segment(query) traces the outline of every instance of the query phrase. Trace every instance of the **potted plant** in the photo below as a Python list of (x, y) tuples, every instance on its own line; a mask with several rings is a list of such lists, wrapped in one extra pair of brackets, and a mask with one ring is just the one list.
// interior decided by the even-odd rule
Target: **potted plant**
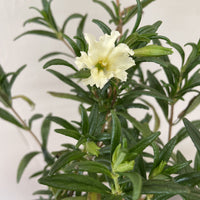
[[(198, 65), (200, 57), (200, 42), (186, 44), (193, 48), (186, 58), (184, 50), (180, 45), (172, 41), (167, 37), (157, 33), (162, 21), (156, 22), (150, 25), (140, 26), (143, 9), (155, 0), (136, 0), (136, 4), (124, 9), (119, 0), (114, 1), (110, 4), (100, 0), (93, 0), (96, 5), (104, 8), (110, 16), (109, 23), (96, 19), (91, 20), (103, 32), (98, 39), (91, 34), (85, 32), (84, 28), (87, 21), (87, 16), (78, 13), (72, 14), (66, 19), (60, 28), (57, 24), (51, 8), (52, 0), (41, 0), (42, 8), (32, 7), (38, 14), (24, 23), (35, 23), (40, 25), (41, 29), (28, 30), (14, 39), (18, 39), (23, 36), (33, 34), (44, 36), (61, 41), (67, 46), (69, 52), (52, 51), (41, 58), (45, 63), (42, 67), (53, 76), (71, 88), (71, 93), (52, 91), (48, 92), (51, 96), (64, 99), (68, 99), (79, 102), (79, 108), (80, 120), (73, 119), (69, 121), (61, 116), (57, 116), (52, 113), (45, 117), (41, 114), (34, 114), (27, 121), (23, 120), (13, 105), (12, 87), (17, 77), (26, 66), (20, 67), (16, 72), (6, 73), (1, 66), (0, 71), (0, 118), (5, 120), (29, 133), (39, 146), (40, 150), (27, 153), (22, 159), (17, 169), (17, 183), (21, 180), (22, 175), (29, 162), (38, 155), (42, 153), (45, 163), (41, 170), (32, 174), (31, 178), (37, 178), (39, 183), (47, 188), (39, 190), (34, 193), (41, 200), (165, 200), (178, 195), (185, 200), (196, 200), (200, 198), (199, 184), (200, 180), (200, 159), (199, 155), (200, 145), (200, 120), (190, 121), (185, 116), (198, 106), (200, 98), (198, 87), (200, 83), (200, 78)], [(174, 150), (177, 145), (189, 136), (197, 149), (194, 164), (186, 159), (183, 153)], [(61, 148), (51, 153), (47, 147), (51, 124), (56, 124), (56, 129), (52, 131), (67, 137)], [(70, 21), (79, 18), (79, 22), (74, 38), (68, 35), (66, 26)], [(160, 121), (166, 121), (168, 125), (168, 141), (162, 141), (160, 137)], [(175, 116), (177, 103), (184, 100), (186, 94), (192, 94), (186, 106)], [(32, 130), (32, 124), (38, 119), (42, 120), (40, 139)], [(180, 55), (181, 65), (173, 64), (170, 60), (174, 50)], [(182, 121), (185, 125), (172, 137), (173, 127)], [(138, 119), (132, 108), (139, 108), (144, 114), (143, 119)], [(157, 69), (143, 69), (143, 64), (148, 62), (149, 66), (156, 64)], [(71, 73), (60, 72), (57, 65), (64, 66), (69, 69)], [(18, 97), (33, 105), (33, 101), (24, 95)], [(126, 26), (132, 19), (134, 27)], [(155, 100), (153, 104), (148, 97)], [(110, 23), (116, 27), (111, 29)], [(160, 110), (163, 115), (159, 114)]]

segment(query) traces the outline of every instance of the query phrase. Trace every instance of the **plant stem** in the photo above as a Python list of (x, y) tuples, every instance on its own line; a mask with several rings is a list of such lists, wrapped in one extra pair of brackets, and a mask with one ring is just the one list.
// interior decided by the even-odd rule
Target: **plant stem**
[(12, 112), (13, 112), (22, 124), (24, 127), (25, 129), (26, 127), (26, 129), (32, 136), (40, 147), (41, 149), (42, 145), (38, 138), (37, 137), (27, 125), (25, 122), (13, 107), (11, 107)]
[(170, 117), (168, 123), (169, 123), (169, 127), (168, 138), (168, 142), (171, 138), (172, 132), (173, 123), (174, 111), (174, 103), (171, 104)]

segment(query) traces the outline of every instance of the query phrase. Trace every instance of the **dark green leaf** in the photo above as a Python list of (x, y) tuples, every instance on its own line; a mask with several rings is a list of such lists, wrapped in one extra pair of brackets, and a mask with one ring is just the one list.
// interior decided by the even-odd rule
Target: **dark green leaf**
[(78, 71), (74, 74), (69, 77), (75, 78), (82, 79), (90, 77), (91, 74), (89, 69), (85, 68), (86, 69), (80, 69), (82, 70)]
[(34, 157), (41, 152), (32, 152), (27, 154), (22, 158), (22, 159), (18, 167), (17, 174), (17, 180), (18, 184), (24, 171), (27, 166), (33, 157)]
[(49, 27), (45, 20), (41, 17), (33, 17), (35, 18), (31, 18), (25, 21), (23, 25), (24, 26), (28, 24), (29, 23), (34, 23), (38, 24), (43, 25), (46, 27)]
[(133, 186), (132, 200), (137, 200), (139, 199), (141, 195), (142, 185), (142, 178), (139, 174), (135, 172), (130, 172), (132, 173), (122, 173), (122, 174), (130, 179)]
[(52, 195), (52, 192), (49, 190), (39, 190), (37, 191), (36, 191), (32, 194), (35, 195)]
[[(148, 79), (151, 87), (155, 89), (161, 93), (161, 94), (166, 96), (165, 92), (162, 85), (159, 82), (155, 76), (149, 71), (147, 72), (148, 76)], [(164, 114), (167, 119), (168, 117), (168, 102), (160, 99), (157, 99), (157, 101), (160, 106), (161, 107)]]
[(63, 34), (63, 36), (68, 42), (72, 48), (74, 52), (76, 55), (76, 56), (80, 57), (78, 56), (81, 56), (80, 50), (76, 43), (67, 35), (65, 34)]
[(29, 119), (28, 124), (28, 126), (31, 130), (32, 124), (32, 122), (43, 117), (43, 115), (41, 114), (35, 114)]
[(130, 160), (131, 159), (135, 159), (133, 158), (135, 157), (139, 154), (142, 153), (143, 150), (147, 147), (152, 144), (152, 142), (156, 140), (160, 134), (161, 133), (157, 132), (155, 133), (154, 133), (150, 135), (149, 136), (142, 139), (135, 145), (131, 148), (129, 150), (130, 155), (134, 155), (133, 156), (133, 157), (131, 156)]
[(60, 55), (64, 55), (72, 58), (75, 58), (69, 54), (61, 52), (55, 51), (57, 52), (51, 52), (46, 54), (39, 59), (39, 61), (41, 61), (48, 58), (52, 56)]
[(82, 121), (82, 133), (83, 135), (87, 135), (89, 132), (89, 120), (86, 109), (82, 106), (84, 105), (80, 105), (79, 109), (80, 108), (81, 117)]
[(133, 29), (132, 32), (133, 33), (136, 31), (141, 21), (142, 17), (142, 6), (140, 0), (136, 0), (137, 4), (137, 18)]
[(84, 95), (82, 96), (88, 97), (88, 93), (85, 91), (78, 85), (70, 79), (62, 74), (54, 70), (49, 69), (46, 71), (48, 71), (54, 75), (63, 82), (69, 85), (75, 89), (75, 92), (76, 90), (78, 94), (79, 92), (79, 95)]
[(65, 120), (59, 117), (53, 116), (49, 116), (48, 119), (58, 124), (67, 129), (68, 129), (72, 130), (77, 131), (77, 130), (72, 124)]
[(42, 142), (42, 146), (45, 150), (47, 147), (47, 143), (50, 130), (51, 121), (50, 121), (49, 117), (51, 117), (51, 114), (49, 114), (44, 120), (41, 127), (41, 134)]
[(78, 13), (75, 13), (73, 14), (68, 17), (67, 18), (64, 22), (62, 27), (61, 32), (64, 33), (65, 31), (66, 26), (71, 19), (79, 18), (83, 18), (83, 15), (82, 15)]
[(1, 118), (19, 127), (24, 129), (24, 127), (15, 117), (5, 110), (1, 108), (0, 109), (0, 118)]
[(10, 81), (10, 89), (18, 76), (24, 69), (26, 66), (27, 65), (23, 65), (23, 66), (19, 68), (16, 72), (14, 72), (12, 77)]
[(188, 133), (188, 134), (192, 140), (194, 144), (198, 151), (199, 153), (200, 151), (200, 133), (198, 129), (188, 120), (185, 118), (183, 120), (185, 126)]
[(174, 178), (175, 182), (179, 183), (180, 184), (194, 186), (199, 184), (200, 182), (200, 172), (192, 172), (190, 173), (182, 174), (178, 176), (177, 176)]
[(160, 153), (160, 155), (158, 161), (154, 163), (154, 165), (155, 167), (159, 165), (162, 161), (165, 161), (166, 163), (168, 162), (170, 158), (174, 148), (176, 146), (176, 142), (177, 138), (176, 136), (170, 140), (163, 148)]
[(21, 34), (14, 39), (15, 40), (16, 40), (22, 37), (23, 36), (32, 34), (35, 35), (45, 36), (55, 39), (57, 39), (57, 37), (55, 33), (43, 30), (29, 30), (31, 31), (27, 31)]
[(45, 69), (53, 65), (63, 65), (69, 67), (75, 71), (77, 71), (77, 69), (71, 64), (65, 60), (61, 59), (54, 59), (52, 60), (51, 60), (46, 63), (45, 64), (43, 67)]
[(54, 131), (61, 134), (75, 139), (78, 140), (80, 139), (81, 135), (78, 131), (67, 129), (57, 129)]
[(117, 20), (117, 19), (111, 8), (104, 2), (97, 0), (93, 0), (93, 2), (97, 3), (103, 7), (108, 13), (113, 21), (116, 22)]
[(35, 105), (35, 103), (28, 97), (24, 95), (18, 95), (11, 98), (14, 99), (21, 99), (25, 101), (27, 103), (28, 103), (31, 108), (34, 109)]
[(103, 32), (105, 34), (106, 34), (110, 35), (111, 31), (111, 30), (106, 24), (101, 21), (97, 19), (94, 19), (91, 21), (98, 25)]
[(73, 174), (59, 174), (61, 175), (56, 175), (44, 177), (40, 179), (39, 178), (39, 183), (53, 187), (67, 190), (78, 191), (83, 192), (81, 191), (90, 192), (94, 192), (103, 194), (107, 194), (109, 191), (109, 189), (104, 185), (96, 179), (88, 176)]
[(93, 135), (95, 132), (97, 128), (97, 125), (99, 120), (98, 117), (99, 119), (98, 113), (99, 115), (98, 110), (98, 105), (96, 104), (95, 103), (92, 107), (91, 114), (90, 112), (89, 119), (89, 127), (90, 125), (89, 130), (89, 135)]
[(78, 151), (75, 151), (71, 152), (67, 152), (61, 155), (55, 163), (53, 164), (49, 173), (49, 175), (52, 175), (66, 165), (72, 161), (81, 159), (85, 154), (85, 153)]
[(51, 92), (47, 92), (50, 94), (55, 97), (63, 98), (68, 99), (74, 100), (82, 103), (93, 104), (94, 102), (89, 98), (83, 97), (76, 95), (74, 95), (66, 93)]
[[(73, 170), (75, 169), (79, 171), (85, 171), (95, 173), (101, 173), (106, 175), (110, 177), (112, 177), (111, 173), (106, 166), (98, 162), (94, 161), (79, 161), (81, 162), (76, 162), (69, 166), (69, 168)], [(65, 168), (68, 169), (68, 167)]]
[(122, 131), (121, 128), (121, 124), (119, 118), (117, 116), (115, 111), (113, 110), (111, 111), (112, 117), (112, 126), (111, 141), (111, 154), (112, 156), (116, 148), (120, 143)]

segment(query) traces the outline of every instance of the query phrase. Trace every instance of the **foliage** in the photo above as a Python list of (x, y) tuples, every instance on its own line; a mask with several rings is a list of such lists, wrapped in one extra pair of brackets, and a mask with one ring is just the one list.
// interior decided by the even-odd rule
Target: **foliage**
[[(191, 122), (184, 117), (198, 106), (200, 96), (198, 88), (200, 84), (200, 77), (198, 65), (200, 61), (200, 42), (185, 44), (193, 47), (187, 59), (183, 47), (164, 36), (158, 34), (158, 29), (162, 22), (158, 21), (151, 25), (139, 26), (142, 19), (142, 10), (155, 0), (136, 0), (137, 4), (122, 10), (118, 2), (111, 1), (111, 5), (100, 0), (92, 1), (107, 11), (110, 17), (109, 23), (113, 23), (120, 34), (119, 39), (115, 42), (116, 46), (121, 44), (134, 51), (132, 58), (136, 64), (127, 70), (127, 81), (121, 81), (113, 76), (100, 90), (95, 84), (85, 87), (77, 80), (83, 80), (93, 75), (87, 66), (80, 70), (73, 64), (67, 61), (67, 57), (74, 58), (87, 53), (90, 47), (83, 33), (87, 15), (76, 13), (69, 15), (60, 28), (57, 24), (51, 9), (52, 0), (42, 0), (42, 9), (32, 7), (39, 15), (25, 21), (24, 25), (31, 23), (38, 24), (45, 29), (29, 30), (14, 38), (18, 39), (26, 35), (34, 34), (51, 38), (62, 41), (69, 49), (70, 53), (53, 51), (41, 57), (39, 61), (48, 59), (43, 68), (71, 88), (71, 93), (63, 93), (55, 91), (49, 91), (50, 95), (55, 97), (74, 100), (80, 103), (79, 109), (81, 118), (80, 122), (70, 122), (61, 117), (50, 114), (43, 119), (41, 130), (41, 141), (36, 136), (31, 129), (34, 121), (43, 118), (42, 114), (36, 113), (26, 123), (15, 110), (12, 103), (13, 99), (20, 98), (26, 101), (31, 107), (35, 104), (25, 95), (13, 96), (11, 90), (15, 80), (25, 67), (24, 65), (15, 72), (5, 73), (0, 65), (0, 101), (2, 105), (0, 109), (0, 118), (30, 133), (40, 146), (41, 151), (36, 151), (26, 154), (20, 162), (17, 173), (17, 182), (19, 182), (25, 169), (31, 160), (40, 153), (44, 156), (45, 165), (41, 171), (34, 173), (31, 177), (37, 177), (40, 184), (46, 185), (47, 189), (34, 192), (39, 199), (58, 200), (117, 200), (137, 200), (141, 199), (152, 200), (166, 200), (178, 194), (185, 200), (193, 200), (200, 199), (200, 135), (199, 131), (200, 125), (200, 120)], [(73, 139), (76, 143), (63, 144), (64, 149), (54, 152), (50, 152), (47, 147), (49, 137), (51, 133), (51, 123), (55, 123), (60, 127), (54, 130), (57, 133)], [(180, 151), (175, 152), (173, 148), (189, 135), (197, 150), (193, 167)], [(175, 120), (174, 113), (177, 102), (184, 101), (185, 95), (192, 92), (194, 94)], [(168, 142), (161, 141), (159, 129), (162, 119), (168, 123), (169, 129)], [(72, 39), (67, 33), (67, 24), (74, 19), (79, 19), (79, 23), (74, 37)], [(98, 19), (93, 19), (94, 23), (102, 30), (102, 34), (110, 35), (112, 31), (108, 24)], [(70, 68), (73, 73), (67, 75), (49, 68), (55, 65), (62, 65)], [(172, 49), (180, 54), (181, 66), (177, 66), (170, 61), (170, 56)], [(145, 117), (140, 121), (131, 112), (131, 108), (139, 108), (145, 113)], [(171, 136), (173, 126), (183, 120), (185, 126), (172, 137)], [(144, 70), (142, 65), (146, 62), (158, 66), (159, 70)], [(128, 22), (136, 17), (134, 26), (123, 31)], [(155, 106), (158, 106), (163, 113), (164, 118), (159, 115)], [(154, 98), (155, 102), (151, 104), (147, 96)], [(152, 120), (155, 124), (153, 131), (150, 126)], [(167, 43), (167, 47), (162, 46), (163, 41)], [(166, 78), (162, 79), (158, 74), (162, 74)], [(99, 71), (103, 70), (101, 66), (97, 66)], [(150, 109), (154, 115), (148, 114)], [(148, 152), (149, 147), (152, 151)]]

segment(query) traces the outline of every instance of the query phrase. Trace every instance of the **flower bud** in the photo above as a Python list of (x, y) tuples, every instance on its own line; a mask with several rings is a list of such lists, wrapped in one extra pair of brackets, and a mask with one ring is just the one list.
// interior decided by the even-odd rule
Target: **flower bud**
[(170, 48), (168, 48), (156, 45), (150, 45), (137, 49), (134, 50), (134, 56), (139, 57), (145, 57), (160, 56), (168, 55), (173, 53), (172, 49)]
[(100, 147), (99, 147), (92, 141), (87, 141), (85, 144), (85, 146), (86, 150), (89, 154), (94, 155), (98, 157), (99, 153), (99, 151)]

